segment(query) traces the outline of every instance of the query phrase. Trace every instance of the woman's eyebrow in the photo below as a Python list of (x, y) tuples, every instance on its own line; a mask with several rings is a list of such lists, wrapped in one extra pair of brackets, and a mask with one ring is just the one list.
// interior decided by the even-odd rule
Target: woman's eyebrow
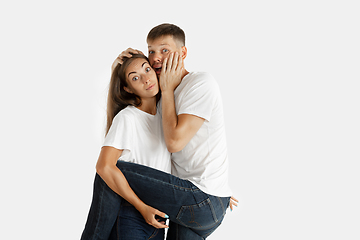
[[(146, 63), (148, 63), (146, 60), (141, 66), (143, 67)], [(128, 75), (129, 78), (130, 74), (133, 74), (137, 72), (130, 72)]]

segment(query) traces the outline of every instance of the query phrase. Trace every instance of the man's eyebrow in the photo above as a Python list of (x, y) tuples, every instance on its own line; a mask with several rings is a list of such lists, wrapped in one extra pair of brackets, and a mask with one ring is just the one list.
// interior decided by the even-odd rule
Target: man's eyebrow
[[(146, 63), (148, 63), (146, 60), (141, 66), (143, 67)], [(130, 74), (133, 74), (137, 72), (130, 72), (128, 75), (129, 78)]]
[[(165, 44), (160, 44), (160, 46), (166, 46), (164, 45), (171, 46), (169, 44), (163, 43)], [(148, 48), (149, 48), (153, 47), (149, 45)]]

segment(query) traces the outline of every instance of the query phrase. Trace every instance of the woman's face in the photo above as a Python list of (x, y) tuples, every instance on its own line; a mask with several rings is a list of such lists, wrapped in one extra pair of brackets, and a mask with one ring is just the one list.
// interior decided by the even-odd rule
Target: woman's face
[(141, 58), (137, 58), (132, 61), (127, 68), (125, 72), (128, 85), (128, 87), (123, 87), (127, 92), (132, 93), (137, 95), (141, 98), (150, 98), (155, 96), (159, 91), (159, 87), (157, 77), (155, 71), (151, 67), (149, 63), (146, 59)]

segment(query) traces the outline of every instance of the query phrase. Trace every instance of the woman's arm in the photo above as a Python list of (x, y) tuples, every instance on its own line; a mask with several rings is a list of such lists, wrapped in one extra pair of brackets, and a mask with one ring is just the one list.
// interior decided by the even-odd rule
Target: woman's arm
[(116, 165), (117, 161), (121, 155), (122, 151), (112, 147), (104, 146), (101, 150), (99, 158), (96, 167), (96, 171), (105, 182), (111, 189), (122, 197), (135, 207), (142, 215), (147, 223), (157, 228), (167, 228), (168, 226), (160, 223), (155, 219), (155, 215), (165, 218), (167, 215), (147, 205), (139, 199), (137, 195), (133, 191), (129, 185), (125, 177), (121, 171)]

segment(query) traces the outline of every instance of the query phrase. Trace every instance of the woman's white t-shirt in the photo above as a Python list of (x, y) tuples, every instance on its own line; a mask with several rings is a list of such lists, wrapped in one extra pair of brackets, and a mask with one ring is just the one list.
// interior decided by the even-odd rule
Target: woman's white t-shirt
[(128, 106), (117, 114), (114, 118), (112, 124), (106, 137), (103, 146), (110, 146), (123, 151), (120, 157), (120, 160), (131, 162), (144, 165), (150, 167), (169, 173), (171, 172), (171, 156), (166, 147), (163, 132), (161, 120), (161, 116), (158, 112), (154, 115), (149, 114), (133, 106)]

